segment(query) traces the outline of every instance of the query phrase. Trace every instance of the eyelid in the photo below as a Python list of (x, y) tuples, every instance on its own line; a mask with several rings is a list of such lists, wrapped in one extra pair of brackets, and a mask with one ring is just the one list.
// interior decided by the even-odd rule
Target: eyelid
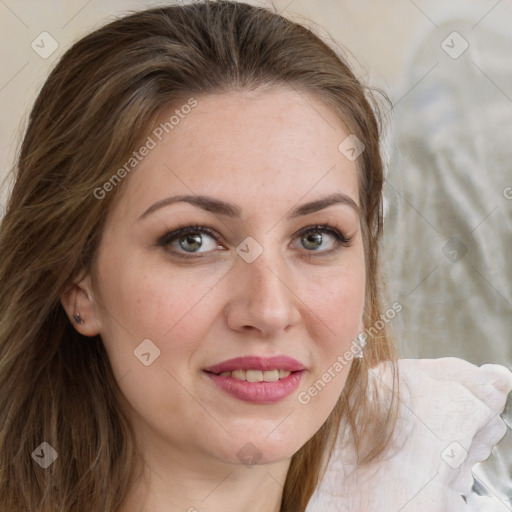
[(336, 240), (333, 248), (325, 250), (317, 250), (319, 251), (311, 250), (304, 250), (301, 256), (306, 258), (325, 257), (331, 256), (339, 253), (343, 249), (351, 246), (352, 241), (355, 235), (346, 236), (342, 230), (330, 224), (313, 224), (315, 225), (310, 225), (298, 231), (293, 237), (294, 239), (303, 235), (309, 232), (313, 232), (317, 231), (328, 234)]
[(351, 237), (346, 236), (342, 231), (335, 227), (329, 224), (313, 224), (303, 228), (293, 235), (294, 238), (308, 232), (313, 231), (317, 231), (326, 232), (331, 235), (335, 237), (339, 241), (350, 241)]
[(223, 237), (214, 229), (208, 226), (200, 225), (196, 223), (194, 224), (187, 224), (179, 225), (174, 229), (167, 232), (161, 237), (159, 238), (157, 243), (160, 245), (167, 245), (170, 241), (190, 232), (194, 232), (205, 233), (217, 239), (223, 241)]
[[(349, 247), (354, 235), (348, 237), (339, 229), (330, 224), (312, 224), (304, 227), (291, 236), (294, 240), (306, 233), (311, 232), (318, 231), (326, 233), (335, 238), (335, 248), (327, 250), (312, 251), (304, 250), (304, 254), (307, 256), (329, 255), (337, 252), (344, 247)], [(212, 227), (196, 224), (183, 224), (168, 232), (158, 239), (157, 244), (165, 247), (169, 246), (171, 242), (189, 233), (201, 233), (209, 235), (221, 245), (227, 245), (222, 236)], [(203, 253), (191, 253), (172, 251), (173, 255), (182, 258), (196, 258), (214, 251), (207, 251)]]

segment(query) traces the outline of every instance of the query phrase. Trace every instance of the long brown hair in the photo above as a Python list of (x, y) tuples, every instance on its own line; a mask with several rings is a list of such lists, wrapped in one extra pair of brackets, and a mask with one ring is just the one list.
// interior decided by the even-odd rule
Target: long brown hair
[[(189, 97), (285, 85), (302, 93), (315, 95), (333, 110), (366, 147), (358, 159), (359, 196), (364, 220), (362, 224), (367, 277), (364, 322), (369, 327), (379, 321), (382, 313), (377, 253), (382, 232), (382, 202), (383, 168), (379, 146), (382, 128), (373, 91), (354, 76), (344, 57), (308, 29), (269, 10), (237, 2), (219, 0), (149, 9), (114, 21), (76, 42), (57, 63), (35, 101), (14, 171), (15, 182), (0, 229), (0, 509), (7, 512), (115, 512), (128, 492), (135, 461), (135, 439), (132, 427), (120, 408), (121, 393), (100, 337), (84, 339), (71, 325), (59, 298), (84, 269), (89, 270), (101, 238), (102, 228), (123, 183), (100, 199), (92, 192), (110, 179), (145, 138), (159, 113)], [(396, 399), (377, 400), (368, 393), (370, 370), (382, 361), (396, 362), (397, 354), (386, 327), (369, 336), (363, 359), (354, 359), (341, 399), (321, 429), (293, 456), (283, 492), (281, 512), (303, 512), (323, 472), (341, 423), (346, 435), (355, 444), (361, 465), (376, 459), (388, 443), (396, 417)], [(58, 454), (57, 460), (43, 471), (32, 454), (46, 441)]]

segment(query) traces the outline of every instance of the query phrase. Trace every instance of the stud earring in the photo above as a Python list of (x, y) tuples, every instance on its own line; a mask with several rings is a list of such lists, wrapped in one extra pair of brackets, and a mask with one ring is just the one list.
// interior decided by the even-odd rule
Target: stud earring
[(74, 321), (78, 324), (82, 324), (83, 322), (82, 318), (81, 317), (80, 313), (76, 313), (73, 317)]

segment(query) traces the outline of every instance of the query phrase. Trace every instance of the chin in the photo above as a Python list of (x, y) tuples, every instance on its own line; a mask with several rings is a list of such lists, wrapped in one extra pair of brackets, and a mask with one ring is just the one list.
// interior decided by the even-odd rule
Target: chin
[(266, 429), (265, 434), (252, 434), (246, 430), (234, 436), (229, 440), (229, 444), (221, 448), (220, 458), (225, 462), (231, 464), (243, 464), (249, 466), (276, 463), (288, 460), (308, 441), (309, 437), (295, 435), (296, 433), (292, 436), (290, 432), (278, 432), (277, 435), (273, 435), (277, 430), (274, 423), (274, 432), (270, 429)]

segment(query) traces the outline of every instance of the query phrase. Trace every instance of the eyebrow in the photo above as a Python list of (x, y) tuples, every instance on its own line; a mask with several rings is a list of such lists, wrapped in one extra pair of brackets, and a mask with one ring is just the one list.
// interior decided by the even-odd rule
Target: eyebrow
[[(216, 199), (212, 197), (203, 195), (178, 195), (163, 199), (155, 203), (146, 210), (139, 218), (140, 220), (148, 216), (159, 209), (169, 205), (181, 202), (185, 202), (218, 215), (223, 215), (232, 218), (241, 217), (241, 209), (239, 206)], [(324, 209), (330, 206), (340, 204), (350, 206), (360, 217), (360, 208), (352, 198), (344, 193), (337, 192), (299, 206), (291, 210), (286, 216), (288, 218), (294, 218), (310, 214)]]

